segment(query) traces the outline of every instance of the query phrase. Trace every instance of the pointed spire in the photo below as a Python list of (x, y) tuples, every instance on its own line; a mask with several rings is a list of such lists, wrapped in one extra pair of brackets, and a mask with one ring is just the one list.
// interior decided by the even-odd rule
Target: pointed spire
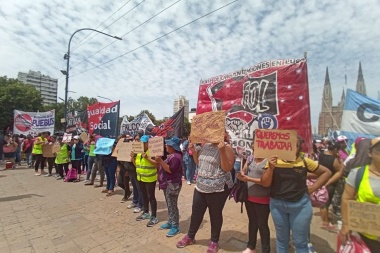
[(322, 112), (326, 112), (331, 111), (332, 103), (332, 93), (330, 81), (329, 76), (328, 67), (326, 67), (326, 73), (324, 86), (323, 90), (322, 105)]
[(345, 99), (345, 91), (343, 87), (342, 97), (341, 95), (341, 101), (344, 101)]
[(358, 78), (356, 86), (356, 90), (359, 94), (360, 93), (364, 95), (368, 95), (366, 93), (366, 89), (363, 75), (362, 70), (361, 62), (359, 62), (359, 69)]
[(326, 73), (324, 86), (325, 86), (329, 85), (330, 87), (330, 81), (329, 76), (328, 67), (326, 67)]

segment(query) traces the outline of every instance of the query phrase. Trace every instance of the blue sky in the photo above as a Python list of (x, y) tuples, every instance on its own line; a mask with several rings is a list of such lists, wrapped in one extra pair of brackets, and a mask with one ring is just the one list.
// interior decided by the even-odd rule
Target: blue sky
[[(89, 0), (77, 1), (37, 0), (33, 1), (3, 0), (0, 6), (0, 75), (16, 78), (19, 71), (37, 70), (59, 79), (58, 95), (64, 98), (64, 78), (59, 70), (67, 68), (63, 59), (71, 34), (78, 29), (88, 27), (122, 37), (122, 41), (84, 31), (76, 34), (72, 41), (70, 90), (77, 92), (68, 94), (75, 98), (82, 95), (91, 97), (102, 96), (121, 101), (121, 114), (134, 115), (144, 109), (151, 111), (157, 118), (172, 115), (173, 100), (180, 95), (185, 95), (190, 101), (190, 107), (196, 107), (199, 80), (241, 69), (266, 60), (302, 57), (305, 50), (308, 54), (309, 84), (310, 90), (312, 125), (317, 126), (326, 67), (328, 65), (333, 92), (333, 103), (337, 104), (344, 88), (355, 89), (357, 78), (359, 61), (361, 61), (368, 95), (377, 99), (379, 87), (376, 74), (380, 68), (380, 14), (380, 1), (373, 0), (321, 1), (278, 1), (240, 0), (204, 18), (146, 46), (129, 53), (128, 52), (232, 1), (224, 0), (207, 1), (189, 0), (168, 0), (164, 1), (150, 0), (113, 1)], [(135, 27), (172, 4), (170, 8), (138, 28)], [(99, 67), (95, 67), (125, 53), (125, 55)], [(345, 73), (347, 77), (347, 86), (345, 86)]]

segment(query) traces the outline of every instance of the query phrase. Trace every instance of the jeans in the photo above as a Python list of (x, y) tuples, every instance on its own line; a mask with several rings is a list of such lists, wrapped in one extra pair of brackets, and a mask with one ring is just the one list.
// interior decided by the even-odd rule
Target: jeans
[(35, 172), (39, 172), (38, 171), (39, 166), (41, 169), (41, 173), (44, 169), (45, 163), (45, 159), (42, 154), (36, 154), (35, 157)]
[(27, 152), (29, 153), (25, 153), (26, 160), (27, 166), (32, 166), (32, 163), (33, 157), (31, 152)]
[(156, 181), (154, 182), (146, 182), (138, 181), (141, 190), (143, 201), (143, 205), (144, 213), (149, 213), (149, 203), (152, 210), (151, 216), (157, 217), (157, 202), (155, 196)]
[(270, 200), (270, 210), (272, 214), (272, 218), (275, 226), (276, 232), (276, 245), (277, 253), (287, 253), (288, 251), (290, 236), (290, 229), (292, 232), (292, 237), (295, 248), (297, 253), (308, 253), (308, 236), (313, 212), (309, 196), (305, 192), (305, 195), (297, 202), (290, 202), (272, 198)]
[[(52, 174), (52, 170), (54, 165), (55, 165), (55, 157), (50, 157), (46, 158), (48, 165), (48, 173), (51, 174)], [(57, 168), (56, 171), (57, 173)]]
[(229, 191), (225, 185), (225, 189), (223, 192), (207, 193), (202, 193), (194, 189), (192, 211), (189, 230), (187, 235), (191, 238), (194, 239), (197, 232), (203, 220), (203, 218), (207, 208), (209, 209), (210, 220), (211, 226), (211, 241), (217, 243), (219, 240), (222, 226), (223, 222), (223, 209), (229, 194)]
[(174, 227), (179, 227), (179, 217), (178, 200), (179, 194), (181, 190), (182, 185), (178, 183), (174, 184), (169, 183), (168, 187), (164, 190), (165, 201), (166, 201), (168, 212), (168, 224), (170, 224)]
[(128, 174), (126, 174), (127, 172), (126, 168), (123, 163), (120, 163), (119, 167), (120, 169), (119, 174), (117, 180), (119, 188), (120, 186), (124, 191), (124, 198), (129, 198), (132, 192), (131, 191), (129, 185), (130, 178)]
[(65, 164), (57, 164), (57, 171), (60, 176), (60, 177), (64, 178), (64, 171), (66, 176), (68, 172), (68, 163), (63, 163)]
[(15, 153), (15, 163), (21, 163), (21, 151), (20, 147), (17, 147)]
[(89, 155), (84, 155), (82, 160), (83, 170), (85, 172), (89, 171), (88, 170), (88, 159)]
[(88, 159), (87, 172), (86, 176), (86, 180), (89, 180), (90, 178), (92, 169), (95, 161), (95, 157), (93, 156), (89, 156)]
[(135, 171), (133, 172), (129, 172), (129, 174), (133, 189), (133, 197), (132, 201), (137, 207), (142, 208), (143, 206), (143, 197), (138, 180), (137, 179), (137, 175)]
[(255, 203), (250, 201), (246, 201), (245, 204), (246, 209), (249, 220), (248, 232), (249, 236), (247, 246), (249, 248), (252, 250), (256, 249), (257, 237), (257, 233), (259, 230), (261, 240), (262, 252), (265, 253), (270, 253), (270, 232), (268, 224), (268, 220), (270, 212), (269, 204), (263, 204)]
[(190, 182), (193, 180), (196, 168), (196, 165), (192, 156), (189, 156), (188, 163), (183, 165), (185, 165), (185, 171), (186, 179), (189, 183)]
[(115, 184), (115, 179), (116, 181), (115, 175), (117, 167), (117, 161), (116, 159), (112, 159), (104, 166), (104, 170), (106, 174), (107, 178), (107, 185), (106, 189), (112, 191), (114, 190)]
[(95, 181), (97, 171), (99, 170), (100, 176), (100, 185), (103, 185), (104, 181), (105, 174), (104, 170), (104, 166), (102, 164), (102, 160), (99, 158), (95, 158), (95, 163), (92, 169), (91, 174), (91, 183), (93, 184)]

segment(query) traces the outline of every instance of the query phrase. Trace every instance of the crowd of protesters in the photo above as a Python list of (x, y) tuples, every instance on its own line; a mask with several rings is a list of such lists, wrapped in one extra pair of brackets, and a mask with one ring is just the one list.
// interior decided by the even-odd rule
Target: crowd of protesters
[[(247, 247), (242, 253), (256, 253), (257, 233), (260, 233), (262, 252), (271, 252), (270, 243), (270, 233), (268, 222), (270, 213), (274, 224), (276, 235), (276, 252), (281, 253), (288, 252), (291, 236), (293, 246), (298, 253), (315, 253), (310, 238), (310, 226), (313, 213), (311, 200), (309, 195), (325, 187), (328, 194), (328, 200), (320, 206), (321, 227), (334, 233), (338, 233), (343, 243), (349, 240), (350, 231), (347, 225), (347, 211), (345, 203), (350, 200), (380, 204), (380, 138), (371, 139), (357, 138), (351, 149), (351, 153), (347, 152), (347, 137), (339, 136), (334, 140), (314, 140), (313, 145), (313, 152), (309, 154), (302, 153), (304, 142), (300, 136), (297, 140), (297, 151), (295, 161), (286, 161), (274, 156), (266, 158), (255, 157), (255, 151), (252, 144), (252, 153), (249, 157), (235, 156), (226, 131), (224, 142), (198, 144), (192, 143), (186, 138), (173, 137), (165, 140), (166, 155), (153, 157), (149, 155), (148, 143), (150, 136), (141, 134), (136, 136), (122, 135), (114, 142), (113, 149), (121, 138), (125, 142), (142, 142), (144, 146), (144, 153), (130, 153), (131, 162), (122, 162), (110, 155), (97, 155), (95, 151), (97, 142), (101, 136), (93, 135), (89, 136), (89, 140), (83, 143), (78, 136), (74, 136), (70, 142), (64, 142), (62, 136), (52, 136), (47, 132), (42, 132), (35, 138), (28, 136), (7, 135), (0, 140), (2, 147), (0, 156), (12, 163), (12, 169), (21, 163), (23, 153), (28, 168), (34, 167), (36, 176), (52, 177), (54, 167), (56, 179), (68, 181), (68, 176), (74, 174), (73, 182), (81, 182), (81, 174), (85, 174), (84, 185), (105, 188), (100, 191), (108, 196), (114, 195), (116, 185), (124, 189), (122, 204), (133, 197), (127, 208), (138, 214), (136, 221), (147, 221), (146, 226), (151, 228), (158, 223), (157, 212), (156, 187), (163, 191), (168, 211), (168, 219), (160, 225), (160, 229), (167, 230), (166, 237), (172, 237), (180, 233), (178, 198), (184, 181), (189, 185), (195, 183), (190, 224), (184, 237), (176, 244), (179, 249), (196, 243), (195, 237), (203, 220), (205, 212), (209, 209), (211, 224), (211, 233), (207, 253), (216, 252), (220, 249), (218, 244), (223, 223), (223, 209), (231, 189), (237, 181), (247, 182), (247, 196), (245, 202), (248, 218), (248, 238)], [(361, 237), (373, 252), (380, 247), (379, 237), (362, 233)], [(59, 150), (55, 152), (54, 157), (44, 157), (42, 145), (59, 145)], [(330, 211), (337, 217), (334, 221), (328, 217)], [(313, 184), (307, 186), (306, 179), (313, 179)], [(358, 184), (358, 174), (361, 178)]]

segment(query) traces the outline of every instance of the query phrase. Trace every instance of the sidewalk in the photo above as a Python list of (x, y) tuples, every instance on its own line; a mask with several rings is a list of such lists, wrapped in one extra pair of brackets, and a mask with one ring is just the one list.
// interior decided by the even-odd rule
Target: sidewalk
[[(78, 253), (87, 252), (91, 253), (102, 252), (116, 253), (121, 252), (206, 252), (210, 236), (210, 224), (207, 211), (203, 223), (196, 237), (197, 244), (178, 250), (175, 245), (177, 241), (181, 239), (188, 229), (194, 185), (183, 185), (179, 200), (180, 218), (180, 228), (182, 233), (172, 238), (167, 238), (164, 231), (160, 230), (158, 225), (150, 228), (145, 226), (147, 221), (135, 221), (136, 214), (130, 209), (126, 208), (130, 201), (121, 204), (122, 190), (118, 187), (115, 196), (107, 197), (101, 193), (101, 189), (83, 185), (83, 182), (75, 183), (67, 183), (59, 181), (52, 177), (34, 176), (34, 170), (22, 166), (14, 170), (0, 170), (0, 252), (45, 252), (50, 253), (57, 252)], [(245, 249), (247, 238), (247, 218), (246, 211), (240, 214), (240, 205), (232, 201), (227, 201), (224, 211), (224, 221), (220, 242), (221, 252), (240, 252)], [(336, 248), (336, 235), (320, 229), (321, 221), (318, 215), (319, 210), (315, 209), (314, 214), (311, 239), (318, 253), (334, 253)], [(158, 203), (158, 217), (160, 223), (166, 221), (167, 217), (166, 205), (162, 191), (157, 188), (156, 195)], [(275, 234), (273, 224), (270, 218), (272, 252), (275, 252)], [(257, 248), (260, 253), (260, 240)]]

